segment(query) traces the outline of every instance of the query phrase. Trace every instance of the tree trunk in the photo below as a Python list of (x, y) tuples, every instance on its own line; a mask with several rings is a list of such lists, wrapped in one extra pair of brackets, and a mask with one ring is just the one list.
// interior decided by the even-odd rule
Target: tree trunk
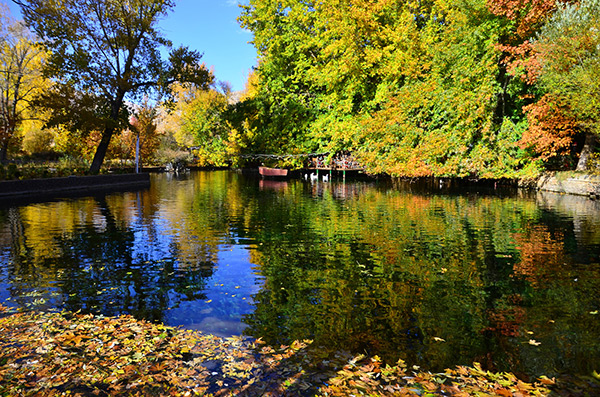
[(114, 127), (106, 127), (102, 135), (102, 138), (97, 148), (91, 165), (89, 170), (90, 174), (98, 174), (102, 165), (112, 136), (114, 131)]
[(587, 171), (587, 164), (590, 157), (593, 152), (597, 142), (597, 136), (593, 133), (588, 131), (586, 134), (585, 141), (583, 148), (580, 154), (579, 160), (576, 169), (578, 171)]
[(120, 92), (115, 101), (111, 101), (111, 106), (110, 121), (105, 128), (100, 142), (97, 148), (91, 165), (89, 171), (92, 174), (98, 174), (102, 165), (113, 134), (115, 130), (115, 126), (118, 125), (119, 116), (125, 92)]
[(0, 164), (1, 164), (5, 163), (7, 159), (8, 145), (8, 139), (6, 139), (1, 142), (0, 145)]

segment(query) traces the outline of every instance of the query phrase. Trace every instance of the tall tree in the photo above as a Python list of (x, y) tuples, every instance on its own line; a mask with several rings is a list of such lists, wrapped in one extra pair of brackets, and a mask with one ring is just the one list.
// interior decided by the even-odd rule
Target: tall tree
[[(502, 83), (503, 91), (499, 98), (497, 113), (526, 116), (528, 127), (523, 132), (519, 145), (534, 156), (550, 165), (558, 160), (561, 167), (569, 155), (578, 132), (577, 124), (567, 110), (568, 106), (558, 101), (558, 96), (550, 94), (539, 85), (540, 53), (533, 48), (533, 42), (543, 27), (561, 5), (577, 2), (575, 0), (486, 0), (490, 11), (505, 21), (505, 28), (496, 45), (503, 53), (499, 64), (502, 80), (509, 84)], [(505, 109), (513, 108), (513, 112), (504, 112)]]
[(261, 82), (257, 95), (244, 106), (252, 113), (258, 113), (260, 120), (260, 137), (254, 138), (254, 150), (259, 153), (291, 153), (305, 150), (304, 146), (310, 145), (307, 133), (315, 116), (314, 101), (319, 92), (317, 87), (313, 87), (307, 75), (320, 51), (320, 44), (315, 42), (318, 31), (314, 25), (316, 13), (315, 1), (293, 0), (270, 1), (258, 0), (250, 0), (246, 6), (242, 6), (243, 11), (239, 19), (243, 27), (252, 31), (254, 35), (253, 42), (259, 55), (258, 77)]
[(42, 82), (40, 70), (43, 54), (41, 49), (34, 41), (31, 34), (22, 23), (13, 21), (8, 15), (7, 11), (0, 9), (0, 25), (0, 162), (5, 162), (10, 141), (14, 138), (15, 133), (23, 120), (32, 100), (42, 86)]
[(581, 0), (580, 4), (570, 4), (560, 7), (548, 22), (542, 29), (539, 38), (534, 44), (534, 48), (537, 52), (540, 64), (540, 80), (544, 89), (556, 97), (559, 104), (570, 109), (570, 115), (576, 119), (586, 132), (585, 143), (577, 166), (577, 170), (585, 170), (588, 157), (592, 152), (595, 142), (600, 134), (600, 33), (600, 0)]
[[(37, 34), (51, 52), (44, 69), (47, 76), (56, 80), (59, 86), (70, 86), (86, 95), (68, 95), (68, 101), (74, 102), (94, 96), (102, 101), (95, 107), (102, 120), (102, 137), (95, 153), (90, 169), (90, 173), (97, 173), (101, 167), (112, 136), (119, 127), (126, 125), (128, 117), (127, 101), (134, 101), (142, 95), (147, 95), (151, 91), (165, 93), (173, 82), (190, 82), (206, 88), (212, 79), (210, 72), (200, 62), (201, 54), (182, 47), (171, 51), (167, 61), (161, 60), (160, 47), (171, 47), (172, 43), (162, 36), (157, 26), (158, 21), (174, 8), (175, 0), (15, 0), (22, 8), (25, 21)], [(57, 90), (58, 95), (66, 90)]]

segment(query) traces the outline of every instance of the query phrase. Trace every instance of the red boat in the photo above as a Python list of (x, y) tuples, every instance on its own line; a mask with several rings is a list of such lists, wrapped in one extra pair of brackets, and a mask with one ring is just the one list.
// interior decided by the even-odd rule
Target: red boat
[(279, 168), (259, 167), (259, 174), (265, 177), (286, 177), (288, 173), (288, 170), (286, 169)]

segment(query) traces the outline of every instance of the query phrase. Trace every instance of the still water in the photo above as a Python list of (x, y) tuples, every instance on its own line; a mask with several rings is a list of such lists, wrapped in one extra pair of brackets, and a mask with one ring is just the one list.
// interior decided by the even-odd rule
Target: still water
[(107, 315), (132, 314), (137, 317), (226, 336), (243, 334), (277, 344), (299, 339), (312, 339), (323, 347), (377, 355), (394, 363), (398, 358), (433, 371), (477, 361), (490, 370), (512, 371), (522, 376), (572, 374), (589, 375), (600, 368), (600, 203), (583, 198), (546, 193), (450, 191), (439, 187), (421, 188), (409, 183), (375, 182), (317, 183), (295, 180), (281, 182), (265, 181), (226, 171), (192, 173), (179, 179), (169, 175), (154, 175), (148, 190), (20, 205), (0, 205), (0, 304), (20, 310), (71, 310)]

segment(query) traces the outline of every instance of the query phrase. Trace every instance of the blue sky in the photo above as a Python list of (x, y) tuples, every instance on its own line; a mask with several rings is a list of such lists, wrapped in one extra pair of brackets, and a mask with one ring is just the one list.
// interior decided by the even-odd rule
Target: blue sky
[[(159, 24), (167, 38), (173, 41), (175, 47), (183, 45), (204, 53), (203, 60), (207, 66), (214, 68), (214, 72), (217, 79), (231, 83), (233, 90), (242, 90), (250, 70), (256, 63), (256, 52), (253, 46), (247, 43), (253, 39), (251, 33), (240, 28), (236, 20), (241, 11), (236, 0), (177, 0), (177, 4), (173, 12)], [(20, 18), (18, 7), (8, 0), (2, 0), (8, 4), (14, 18)]]

